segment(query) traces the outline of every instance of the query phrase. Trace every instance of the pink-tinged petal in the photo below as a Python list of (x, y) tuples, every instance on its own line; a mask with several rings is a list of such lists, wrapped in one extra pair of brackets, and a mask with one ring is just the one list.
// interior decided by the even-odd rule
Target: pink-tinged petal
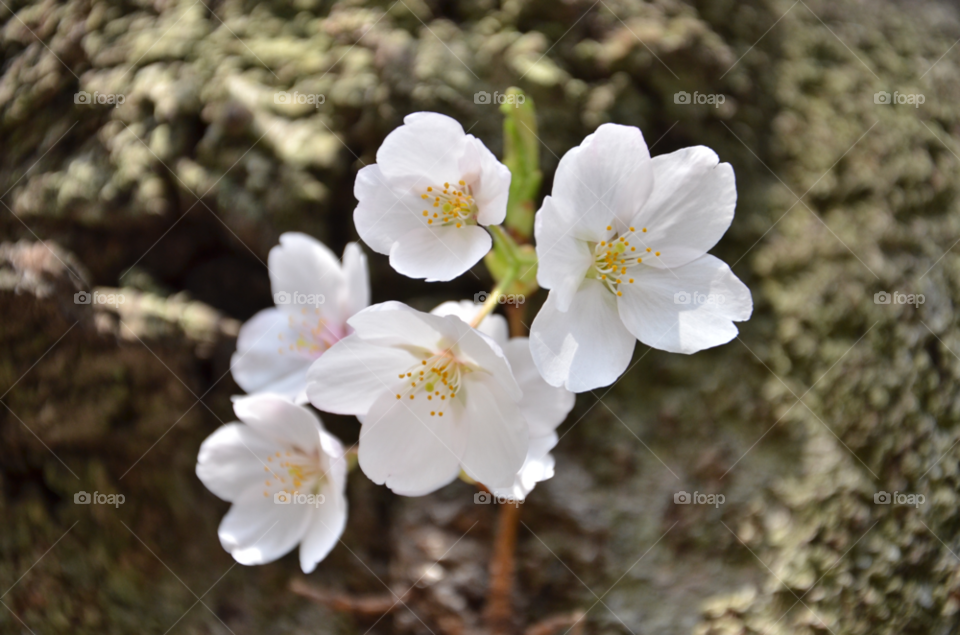
[(407, 350), (374, 344), (363, 340), (356, 333), (341, 340), (316, 361), (307, 374), (307, 394), (312, 404), (320, 410), (333, 413), (359, 415), (365, 414), (380, 396), (390, 392), (399, 375), (418, 363), (419, 359)]
[(465, 393), (465, 404), (464, 421), (467, 431), (467, 442), (461, 461), (463, 471), (471, 478), (490, 487), (507, 487), (512, 483), (515, 475), (523, 465), (528, 450), (528, 433), (527, 424), (515, 400), (503, 388), (494, 376), (485, 372), (474, 372), (466, 376), (461, 390)]
[(519, 337), (511, 339), (503, 348), (516, 380), (524, 394), (518, 405), (529, 426), (531, 438), (551, 435), (563, 421), (575, 404), (575, 394), (562, 387), (553, 387), (544, 380), (534, 362), (528, 338)]
[(652, 255), (659, 252), (660, 256), (644, 257), (644, 264), (659, 268), (675, 268), (693, 261), (708, 252), (728, 230), (733, 218), (737, 200), (735, 176), (730, 164), (720, 163), (716, 153), (702, 145), (683, 149), (653, 158), (654, 188), (648, 201), (631, 223), (638, 230), (635, 234), (637, 247), (651, 248)]
[(347, 505), (341, 489), (343, 485), (337, 486), (328, 483), (321, 491), (325, 500), (312, 509), (312, 518), (300, 545), (299, 556), (301, 567), (304, 573), (308, 574), (314, 571), (318, 563), (324, 559), (337, 544), (345, 528), (347, 519)]
[(389, 254), (391, 246), (400, 237), (412, 230), (426, 225), (426, 219), (422, 214), (425, 202), (421, 197), (427, 186), (426, 182), (413, 177), (408, 177), (388, 179), (383, 173), (379, 165), (370, 165), (359, 170), (354, 186), (354, 194), (358, 201), (354, 214), (354, 222), (359, 235), (368, 246), (379, 254)]
[(233, 402), (234, 410), (239, 419), (264, 436), (281, 444), (295, 447), (306, 453), (310, 453), (320, 449), (320, 433), (323, 428), (319, 418), (307, 408), (297, 405), (278, 395), (268, 394), (258, 394), (241, 398)]
[(422, 178), (422, 185), (424, 189), (428, 186), (436, 187), (446, 182), (456, 183), (461, 178), (460, 163), (467, 146), (465, 134), (462, 127), (456, 120), (441, 114), (428, 112), (418, 112), (406, 116), (403, 125), (392, 131), (377, 151), (377, 164), (388, 179), (414, 177)]
[(614, 231), (626, 228), (649, 198), (654, 182), (649, 151), (639, 128), (614, 124), (603, 124), (574, 149), (565, 154), (561, 160), (555, 176), (552, 196), (561, 200), (575, 215), (574, 237), (584, 240), (595, 240), (598, 233), (604, 232), (608, 225)]
[[(469, 324), (482, 309), (482, 303), (474, 302), (468, 300), (444, 302), (433, 309), (430, 314), (442, 316), (449, 315), (454, 315)], [(503, 316), (496, 314), (490, 314), (478, 325), (477, 330), (491, 338), (501, 347), (509, 340), (507, 320)]]
[(291, 324), (299, 326), (301, 321), (298, 315), (276, 309), (266, 309), (258, 313), (241, 327), (237, 341), (237, 349), (231, 359), (231, 372), (236, 383), (247, 393), (269, 392), (279, 394), (299, 403), (304, 403), (307, 370), (321, 351), (316, 342), (299, 342), (300, 329), (292, 328)]
[(280, 235), (280, 244), (271, 249), (268, 259), (269, 272), (275, 304), (316, 313), (320, 317), (339, 321), (339, 312), (337, 306), (339, 292), (345, 281), (339, 260), (326, 246), (306, 234), (291, 232)]
[(257, 488), (246, 492), (233, 505), (221, 522), (218, 532), (222, 546), (240, 563), (246, 565), (258, 565), (274, 561), (292, 550), (303, 538), (310, 523), (313, 508), (305, 505), (291, 504), (278, 504), (272, 495), (266, 497)]
[(512, 176), (508, 168), (498, 160), (482, 142), (471, 135), (467, 135), (468, 153), (472, 151), (476, 156), (476, 162), (477, 167), (473, 173), (465, 171), (463, 177), (472, 188), (478, 209), (477, 220), (481, 225), (498, 225), (505, 221), (510, 184)]
[(237, 499), (247, 490), (259, 487), (263, 482), (266, 457), (271, 456), (276, 452), (285, 450), (285, 446), (263, 436), (248, 426), (238, 423), (232, 423), (220, 427), (201, 444), (196, 465), (196, 474), (207, 489), (220, 498), (231, 502)]
[(635, 345), (635, 338), (624, 325), (619, 316), (615, 296), (597, 280), (584, 280), (567, 313), (559, 311), (552, 291), (532, 324), (530, 339), (531, 352), (538, 369), (546, 381), (553, 386), (563, 386), (576, 393), (612, 384), (628, 367)]
[(348, 243), (344, 251), (343, 260), (343, 268), (345, 283), (341, 289), (340, 298), (341, 313), (343, 321), (370, 305), (370, 294), (369, 275), (367, 258), (358, 243)]
[(550, 452), (556, 445), (558, 441), (557, 433), (550, 433), (549, 436), (530, 438), (530, 445), (526, 459), (523, 466), (516, 476), (512, 486), (508, 488), (496, 488), (492, 490), (494, 495), (514, 500), (524, 500), (528, 494), (532, 491), (537, 483), (550, 479), (554, 476), (555, 461)]
[(358, 453), (359, 465), (368, 478), (378, 484), (384, 484), (398, 495), (421, 496), (436, 490), (457, 478), (467, 436), (463, 416), (462, 398), (444, 401), (442, 406), (419, 395), (412, 399), (396, 399), (395, 395), (385, 393), (374, 404), (363, 420), (360, 436)]
[(403, 275), (413, 278), (425, 279), (429, 282), (451, 280), (465, 273), (489, 252), (492, 246), (492, 239), (485, 229), (474, 225), (466, 225), (459, 227), (452, 226), (423, 227), (410, 231), (397, 239), (390, 249), (390, 264), (395, 270)]
[[(594, 256), (587, 242), (577, 237), (576, 224), (572, 212), (566, 210), (564, 201), (548, 195), (536, 216), (535, 223), (536, 248), (538, 259), (537, 280), (541, 287), (552, 290), (560, 310), (566, 311), (586, 274), (593, 264)], [(594, 241), (601, 240), (598, 233)]]
[(619, 313), (627, 328), (644, 344), (665, 351), (688, 354), (729, 342), (739, 333), (733, 322), (749, 320), (753, 305), (750, 291), (733, 273), (725, 263), (709, 254), (681, 267), (667, 270), (650, 267), (636, 270), (634, 285), (620, 285), (624, 295), (619, 298)]

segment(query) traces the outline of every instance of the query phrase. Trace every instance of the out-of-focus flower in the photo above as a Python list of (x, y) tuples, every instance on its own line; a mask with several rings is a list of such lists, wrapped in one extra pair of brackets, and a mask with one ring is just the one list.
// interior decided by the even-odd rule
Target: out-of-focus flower
[(299, 403), (306, 403), (306, 374), (309, 367), (320, 355), (349, 332), (345, 322), (350, 316), (368, 306), (370, 293), (366, 257), (357, 243), (350, 243), (345, 247), (342, 264), (326, 246), (309, 236), (299, 233), (284, 233), (269, 255), (268, 265), (275, 307), (261, 311), (242, 326), (237, 341), (237, 350), (231, 359), (231, 370), (236, 383), (248, 393), (269, 392), (284, 395)]
[(390, 133), (377, 152), (377, 163), (360, 169), (353, 191), (359, 203), (354, 213), (355, 226), (362, 239), (376, 252), (389, 255), (391, 266), (401, 274), (430, 281), (447, 281), (460, 276), (480, 260), (492, 247), (492, 238), (481, 226), (501, 224), (505, 217), (511, 174), (478, 139), (466, 133), (456, 120), (436, 113), (420, 112), (405, 116), (404, 124)]
[(420, 312), (400, 303), (390, 302), (370, 307), (347, 320), (355, 332), (341, 340), (314, 363), (309, 372), (307, 392), (313, 405), (324, 411), (356, 415), (362, 423), (358, 453), (360, 469), (375, 483), (384, 484), (400, 495), (417, 496), (431, 492), (456, 479), (461, 469), (471, 478), (492, 487), (510, 487), (528, 452), (528, 425), (518, 404), (522, 394), (503, 351), (494, 341), (455, 316), (441, 316)]
[(605, 124), (562, 158), (555, 177), (553, 190), (537, 213), (535, 229), (539, 262), (538, 283), (551, 291), (531, 327), (531, 347), (536, 365), (549, 384), (580, 392), (611, 384), (626, 370), (637, 340), (657, 349), (688, 354), (728, 342), (739, 333), (733, 322), (747, 320), (752, 312), (752, 294), (725, 263), (707, 253), (724, 234), (732, 221), (737, 198), (733, 169), (708, 148), (696, 146), (651, 159), (640, 130), (633, 127)]
[(278, 395), (263, 394), (239, 398), (233, 405), (239, 421), (222, 426), (202, 443), (195, 472), (205, 486), (217, 496), (233, 504), (219, 526), (220, 543), (240, 564), (253, 565), (274, 561), (300, 544), (300, 564), (305, 573), (310, 573), (337, 543), (346, 523), (347, 507), (344, 493), (347, 468), (341, 443), (326, 431), (313, 412)]
[[(503, 350), (523, 395), (519, 403), (520, 409), (528, 425), (529, 446), (525, 462), (514, 478), (514, 483), (509, 487), (491, 489), (494, 494), (508, 499), (523, 500), (537, 483), (553, 477), (555, 462), (550, 452), (558, 442), (556, 430), (575, 404), (575, 394), (561, 387), (553, 387), (546, 383), (537, 370), (530, 351), (529, 340), (525, 337), (508, 338), (508, 325), (502, 316), (494, 314), (487, 316), (476, 328), (494, 340)], [(437, 315), (456, 315), (466, 322), (471, 322), (481, 309), (481, 305), (468, 301), (442, 303), (431, 312)]]

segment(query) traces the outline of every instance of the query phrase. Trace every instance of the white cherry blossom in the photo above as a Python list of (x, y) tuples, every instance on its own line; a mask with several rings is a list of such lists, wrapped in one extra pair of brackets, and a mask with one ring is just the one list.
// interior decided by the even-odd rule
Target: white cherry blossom
[(737, 197), (733, 169), (708, 148), (697, 145), (651, 159), (641, 132), (635, 127), (606, 124), (564, 155), (557, 169), (553, 190), (537, 213), (535, 231), (539, 263), (538, 283), (551, 291), (531, 327), (531, 347), (536, 365), (549, 384), (580, 392), (611, 384), (627, 369), (637, 340), (657, 349), (688, 354), (728, 342), (739, 333), (733, 322), (747, 320), (752, 312), (752, 294), (723, 261), (707, 253), (725, 233), (733, 218)]
[[(523, 392), (519, 407), (528, 425), (529, 446), (525, 462), (514, 478), (514, 482), (510, 487), (492, 488), (494, 495), (515, 500), (523, 500), (537, 483), (553, 477), (555, 462), (550, 452), (558, 442), (557, 428), (563, 421), (575, 404), (575, 394), (561, 387), (553, 387), (546, 383), (537, 370), (532, 357), (528, 337), (508, 338), (508, 324), (501, 315), (492, 314), (483, 319), (477, 329), (494, 340), (503, 350), (519, 386)], [(443, 303), (431, 312), (438, 315), (456, 315), (469, 324), (479, 312), (482, 306), (469, 301)]]
[(233, 504), (221, 523), (218, 531), (222, 546), (240, 563), (246, 565), (264, 564), (280, 558), (299, 544), (301, 569), (308, 574), (333, 549), (343, 532), (347, 515), (345, 491), (347, 468), (341, 443), (325, 430), (316, 415), (278, 395), (260, 394), (235, 400), (234, 409), (239, 421), (222, 426), (202, 443), (196, 468), (197, 476), (212, 493)]
[(306, 403), (306, 376), (308, 368), (322, 353), (348, 333), (347, 318), (368, 306), (370, 293), (366, 257), (357, 243), (350, 243), (345, 247), (342, 264), (326, 246), (309, 236), (299, 233), (285, 233), (280, 238), (280, 244), (269, 251), (268, 266), (275, 307), (261, 311), (243, 325), (238, 335), (237, 350), (231, 359), (231, 369), (235, 382), (248, 393), (269, 392), (283, 395), (299, 403)]
[(307, 392), (313, 405), (324, 411), (358, 416), (362, 424), (358, 452), (360, 469), (375, 483), (384, 484), (396, 493), (411, 496), (425, 495), (456, 479), (461, 469), (471, 478), (492, 487), (510, 487), (523, 464), (528, 450), (528, 425), (518, 404), (522, 394), (503, 350), (495, 342), (454, 315), (442, 316), (420, 312), (395, 301), (370, 307), (347, 320), (355, 332), (341, 340), (314, 363), (309, 372)]
[(439, 113), (417, 112), (406, 116), (403, 124), (388, 135), (377, 152), (377, 163), (360, 169), (353, 191), (359, 202), (353, 216), (360, 237), (376, 252), (389, 255), (391, 267), (405, 276), (433, 281), (449, 281), (466, 272), (490, 250), (493, 240), (481, 226), (501, 224), (505, 217), (511, 174), (477, 138), (465, 132), (457, 121)]

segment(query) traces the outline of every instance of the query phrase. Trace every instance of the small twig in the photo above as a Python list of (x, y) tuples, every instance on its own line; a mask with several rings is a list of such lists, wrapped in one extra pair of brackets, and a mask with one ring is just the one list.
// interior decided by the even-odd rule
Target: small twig
[(296, 594), (309, 599), (334, 610), (370, 617), (377, 617), (391, 612), (400, 607), (408, 596), (409, 592), (400, 597), (383, 595), (369, 596), (353, 596), (312, 586), (302, 579), (297, 578), (290, 581), (289, 589)]
[(576, 611), (570, 614), (551, 617), (536, 623), (528, 627), (525, 631), (524, 635), (553, 635), (562, 629), (569, 629), (569, 635), (580, 635), (583, 630), (585, 614), (583, 611)]

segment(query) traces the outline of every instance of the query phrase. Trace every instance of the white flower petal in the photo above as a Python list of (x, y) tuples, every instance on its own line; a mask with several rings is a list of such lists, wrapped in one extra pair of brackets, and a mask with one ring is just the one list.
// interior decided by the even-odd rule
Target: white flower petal
[[(566, 209), (564, 201), (547, 195), (535, 218), (536, 249), (538, 258), (537, 280), (540, 286), (554, 292), (556, 302), (560, 310), (566, 311), (587, 272), (593, 264), (594, 258), (586, 240), (577, 237), (576, 222), (572, 212)], [(599, 235), (589, 239), (599, 240)]]
[(464, 423), (467, 430), (467, 442), (461, 461), (464, 472), (473, 479), (490, 487), (508, 487), (513, 481), (514, 477), (522, 466), (528, 449), (528, 435), (527, 424), (515, 401), (505, 392), (497, 378), (485, 372), (474, 372), (466, 376), (462, 389), (465, 399)]
[[(449, 483), (457, 477), (466, 439), (466, 431), (462, 421), (461, 399), (453, 399), (441, 407), (419, 396), (412, 400), (406, 398), (397, 400), (393, 394), (385, 393), (374, 404), (363, 420), (360, 436), (358, 454), (359, 464), (365, 475), (377, 484), (384, 484), (397, 494), (412, 496), (425, 495)], [(444, 416), (430, 415), (430, 411), (444, 412)]]
[(585, 240), (591, 240), (608, 225), (619, 223), (613, 230), (625, 228), (647, 201), (653, 188), (653, 176), (649, 151), (640, 130), (634, 127), (614, 124), (603, 124), (577, 147), (567, 152), (561, 160), (555, 176), (552, 196), (562, 200), (566, 206), (576, 214), (575, 237)]
[(237, 341), (237, 349), (231, 360), (231, 372), (236, 383), (247, 393), (270, 392), (282, 395), (292, 400), (301, 400), (307, 372), (315, 357), (307, 349), (294, 346), (294, 350), (289, 350), (289, 346), (295, 343), (298, 336), (289, 326), (288, 314), (277, 309), (266, 309), (258, 313), (241, 327)]
[(529, 426), (530, 437), (539, 437), (551, 434), (564, 420), (575, 404), (575, 395), (562, 387), (554, 387), (547, 383), (540, 374), (533, 359), (528, 338), (518, 337), (510, 340), (503, 348), (517, 382), (523, 392), (523, 396), (519, 403), (520, 409)]
[(404, 349), (370, 343), (362, 339), (356, 333), (341, 340), (317, 360), (307, 373), (307, 393), (312, 404), (320, 410), (333, 413), (359, 415), (365, 414), (380, 396), (391, 391), (399, 373), (406, 371), (420, 360)]
[(441, 339), (453, 335), (448, 326), (441, 318), (417, 311), (400, 302), (390, 301), (371, 306), (350, 318), (347, 323), (355, 330), (355, 335), (368, 342), (382, 346), (434, 348)]
[(299, 557), (302, 570), (308, 574), (314, 571), (318, 563), (324, 559), (337, 544), (345, 528), (347, 519), (347, 507), (345, 498), (339, 488), (329, 483), (320, 491), (324, 496), (324, 502), (316, 507), (311, 507), (311, 518), (300, 546)]
[[(468, 300), (444, 302), (433, 309), (430, 314), (442, 316), (449, 315), (454, 315), (469, 324), (482, 309), (482, 305)], [(509, 331), (507, 321), (503, 316), (496, 314), (489, 314), (476, 329), (491, 338), (502, 347), (509, 339), (508, 333)]]
[(509, 169), (497, 159), (481, 141), (471, 135), (467, 135), (467, 142), (473, 149), (477, 157), (478, 169), (477, 173), (473, 174), (465, 171), (463, 179), (472, 184), (478, 209), (477, 220), (481, 225), (498, 225), (502, 223), (506, 216), (509, 189), (512, 176)]
[(739, 333), (733, 322), (748, 320), (752, 312), (752, 298), (749, 289), (737, 278), (726, 264), (711, 255), (706, 255), (686, 265), (675, 269), (645, 268), (637, 271), (635, 284), (619, 286), (625, 293), (619, 300), (619, 314), (629, 330), (644, 344), (665, 351), (688, 354), (729, 342)]
[(340, 294), (341, 313), (344, 321), (370, 304), (370, 290), (367, 258), (359, 244), (351, 242), (346, 245), (343, 256), (343, 270), (345, 282)]
[(647, 232), (634, 233), (639, 244), (661, 254), (657, 257), (645, 258), (644, 263), (660, 268), (673, 268), (686, 264), (707, 253), (719, 240), (728, 229), (734, 216), (737, 198), (735, 177), (731, 164), (721, 163), (713, 150), (697, 145), (653, 158), (654, 189), (647, 203), (632, 222), (633, 226), (647, 228)]
[(319, 418), (307, 408), (297, 405), (278, 395), (268, 394), (258, 394), (237, 399), (233, 404), (234, 410), (239, 419), (264, 436), (281, 444), (292, 446), (309, 453), (320, 448), (320, 433), (323, 428)]
[(408, 232), (397, 239), (390, 249), (390, 264), (398, 272), (408, 277), (425, 279), (429, 282), (451, 280), (465, 273), (490, 251), (493, 242), (487, 231), (476, 225), (465, 225), (459, 228), (454, 226), (422, 227)]
[(514, 483), (508, 488), (495, 488), (491, 491), (497, 496), (515, 500), (524, 500), (528, 494), (532, 491), (537, 483), (550, 479), (554, 476), (555, 459), (549, 452), (557, 445), (558, 437), (556, 433), (550, 433), (549, 436), (530, 438), (530, 445), (524, 465), (515, 477)]
[(240, 563), (246, 565), (258, 565), (274, 561), (289, 552), (301, 541), (310, 523), (312, 507), (295, 504), (276, 504), (273, 496), (265, 496), (257, 489), (251, 489), (235, 502), (220, 524), (218, 532), (222, 546)]
[[(271, 285), (275, 300), (279, 294), (285, 293), (289, 295), (291, 300), (290, 307), (303, 308), (311, 311), (318, 309), (325, 317), (339, 321), (339, 313), (337, 303), (339, 292), (345, 281), (339, 259), (325, 245), (306, 234), (291, 232), (280, 235), (280, 244), (271, 249), (268, 259), (268, 265)], [(316, 301), (295, 302), (295, 295), (311, 297)]]
[(286, 448), (273, 440), (267, 438), (245, 425), (238, 423), (232, 423), (220, 427), (201, 444), (196, 465), (196, 474), (207, 489), (220, 498), (231, 502), (239, 498), (245, 491), (258, 486), (263, 482), (265, 458)]
[(584, 280), (567, 313), (559, 311), (552, 291), (532, 324), (530, 340), (531, 351), (538, 369), (548, 383), (555, 386), (563, 386), (574, 392), (582, 392), (613, 383), (628, 367), (635, 345), (635, 338), (623, 324), (618, 313), (615, 297), (598, 280)]
[(438, 113), (418, 112), (406, 116), (403, 125), (392, 131), (377, 151), (377, 164), (388, 179), (414, 176), (423, 178), (422, 187), (441, 185), (445, 182), (457, 182), (461, 177), (459, 165), (467, 146), (465, 134), (461, 125), (454, 119)]
[(363, 168), (359, 171), (354, 186), (354, 196), (359, 201), (354, 213), (354, 223), (361, 238), (376, 252), (387, 255), (397, 238), (426, 224), (426, 219), (421, 215), (424, 208), (421, 196), (427, 185), (416, 177), (400, 177), (389, 179), (383, 173), (380, 165), (374, 164)]

